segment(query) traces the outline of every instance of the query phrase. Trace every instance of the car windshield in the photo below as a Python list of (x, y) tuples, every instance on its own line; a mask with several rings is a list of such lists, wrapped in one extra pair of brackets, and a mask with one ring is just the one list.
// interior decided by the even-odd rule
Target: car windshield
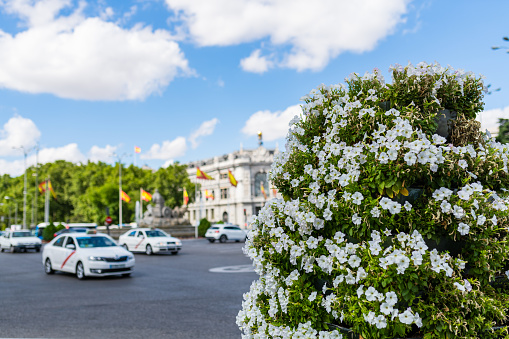
[(149, 230), (151, 231), (146, 231), (147, 238), (148, 237), (167, 237), (168, 235), (162, 231), (158, 230)]
[(31, 232), (27, 231), (21, 231), (17, 232), (13, 232), (12, 238), (13, 237), (30, 237), (32, 236)]
[(66, 232), (73, 233), (86, 233), (87, 231), (87, 229), (70, 229)]
[(78, 246), (81, 248), (85, 248), (104, 247), (108, 247), (117, 246), (112, 240), (106, 237), (77, 237)]

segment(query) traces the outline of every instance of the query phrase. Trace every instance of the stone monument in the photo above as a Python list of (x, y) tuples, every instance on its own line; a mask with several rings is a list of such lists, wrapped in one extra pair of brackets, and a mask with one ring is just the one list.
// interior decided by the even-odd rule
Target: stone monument
[(154, 205), (147, 205), (147, 209), (139, 223), (139, 227), (154, 227), (163, 228), (169, 231), (173, 235), (190, 236), (194, 235), (194, 227), (190, 225), (190, 222), (184, 216), (187, 211), (187, 206), (180, 207), (176, 207), (172, 209), (165, 205), (165, 200), (159, 192), (157, 188), (151, 198)]

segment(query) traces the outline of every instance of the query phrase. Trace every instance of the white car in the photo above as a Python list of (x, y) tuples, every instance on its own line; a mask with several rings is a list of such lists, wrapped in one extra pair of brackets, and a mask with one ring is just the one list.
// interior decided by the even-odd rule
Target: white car
[(116, 275), (129, 276), (134, 268), (135, 262), (133, 254), (118, 246), (112, 238), (104, 234), (65, 233), (59, 236), (44, 246), (42, 254), (42, 260), (46, 274), (51, 274), (55, 271), (61, 271), (76, 274), (78, 279), (83, 279), (88, 276), (105, 276)]
[(144, 252), (148, 255), (164, 252), (170, 252), (173, 254), (178, 254), (182, 247), (182, 242), (178, 239), (163, 231), (158, 229), (144, 228), (138, 228), (127, 231), (119, 237), (119, 244), (131, 252)]
[(212, 244), (215, 240), (219, 240), (222, 244), (228, 240), (234, 240), (238, 242), (241, 241), (245, 241), (247, 235), (246, 231), (241, 229), (238, 225), (228, 224), (213, 224), (206, 232), (205, 236)]
[(18, 251), (25, 251), (31, 249), (36, 250), (34, 251), (39, 252), (41, 248), (41, 240), (33, 235), (30, 231), (26, 230), (20, 230), (18, 231), (6, 231), (0, 238), (0, 251), (8, 250), (12, 253)]

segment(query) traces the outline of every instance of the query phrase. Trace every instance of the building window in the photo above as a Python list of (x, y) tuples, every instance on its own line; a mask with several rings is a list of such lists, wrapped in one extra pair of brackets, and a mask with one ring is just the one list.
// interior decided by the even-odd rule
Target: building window
[(221, 179), (228, 179), (228, 173), (221, 173), (220, 176)]
[(193, 210), (193, 220), (196, 220), (196, 210)]
[(214, 209), (211, 209), (211, 220), (214, 220), (215, 216), (214, 218)]
[(227, 199), (228, 197), (228, 188), (222, 188), (221, 191), (221, 199)]
[(266, 194), (269, 195), (269, 188), (267, 178), (267, 173), (263, 172), (260, 172), (255, 175), (254, 186), (255, 184), (254, 190), (254, 194), (256, 197), (260, 196), (264, 196), (263, 195), (261, 188), (263, 184), (263, 186)]

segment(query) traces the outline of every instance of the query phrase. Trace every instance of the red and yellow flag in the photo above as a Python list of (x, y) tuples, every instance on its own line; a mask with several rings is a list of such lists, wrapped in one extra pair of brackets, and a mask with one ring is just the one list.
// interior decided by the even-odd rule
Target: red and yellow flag
[(202, 172), (198, 166), (197, 169), (197, 179), (213, 180), (213, 178), (203, 171)]
[(141, 199), (145, 201), (147, 201), (147, 202), (152, 200), (152, 195), (148, 192), (142, 189), (141, 190)]
[(264, 188), (263, 182), (261, 182), (260, 181), (261, 191), (264, 197), (264, 199), (267, 199), (267, 195)]
[(189, 201), (189, 198), (186, 188), (184, 188), (183, 197), (184, 204), (186, 207)]
[(231, 185), (235, 187), (237, 186), (237, 181), (230, 170), (228, 170), (228, 175)]
[(130, 198), (124, 191), (121, 191), (121, 199), (127, 202), (130, 202), (131, 199)]
[[(56, 198), (56, 194), (54, 191), (50, 180), (47, 180), (47, 187), (49, 188), (50, 192), (54, 198), (54, 199), (58, 199)], [(46, 190), (46, 181), (39, 183), (39, 189), (40, 193), (44, 193)]]
[(134, 147), (134, 152), (137, 153), (141, 153), (141, 148), (137, 146)]
[(207, 190), (205, 190), (205, 197), (213, 200), (214, 198), (214, 197), (213, 193)]

